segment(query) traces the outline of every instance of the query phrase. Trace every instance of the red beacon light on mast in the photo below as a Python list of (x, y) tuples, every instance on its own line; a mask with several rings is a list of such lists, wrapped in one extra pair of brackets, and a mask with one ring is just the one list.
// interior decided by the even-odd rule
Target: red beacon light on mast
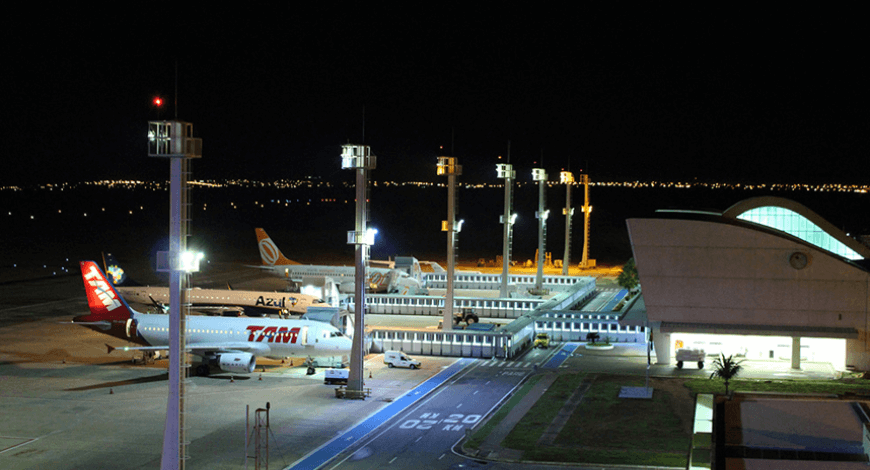
[(163, 102), (162, 98), (158, 97), (153, 98), (153, 102), (154, 106), (159, 107), (157, 108), (162, 107)]

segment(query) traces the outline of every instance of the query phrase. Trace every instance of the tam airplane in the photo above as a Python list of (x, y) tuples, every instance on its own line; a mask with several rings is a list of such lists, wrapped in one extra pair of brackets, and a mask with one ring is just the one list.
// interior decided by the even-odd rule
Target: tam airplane
[[(205, 312), (236, 312), (250, 316), (269, 314), (287, 315), (293, 313), (304, 314), (309, 306), (329, 306), (318, 297), (306, 294), (235, 290), (191, 288), (188, 300), (191, 304), (191, 309)], [(125, 299), (131, 302), (150, 305), (155, 302), (165, 305), (169, 303), (169, 288), (163, 287), (141, 286), (130, 280), (123, 269), (111, 254), (105, 254), (106, 270), (116, 289)]]
[[(251, 373), (256, 365), (256, 357), (280, 358), (289, 357), (306, 357), (310, 375), (313, 371), (313, 359), (320, 357), (347, 357), (351, 349), (351, 340), (334, 327), (326, 323), (305, 320), (217, 317), (191, 315), (186, 318), (186, 351), (202, 359), (195, 369), (197, 375), (208, 375), (211, 365), (232, 373)], [(82, 261), (80, 265), (90, 311), (89, 315), (75, 317), (72, 322), (99, 332), (113, 336), (138, 345), (119, 349), (151, 351), (169, 350), (169, 314), (147, 314), (134, 311), (118, 293), (94, 261)], [(116, 348), (109, 346), (109, 352)]]
[[(309, 283), (321, 285), (325, 282), (326, 278), (331, 278), (338, 286), (339, 293), (354, 293), (355, 285), (355, 266), (347, 266), (302, 265), (286, 258), (272, 240), (262, 228), (256, 228), (257, 241), (264, 268), (269, 270), (272, 274), (297, 283)], [(386, 268), (367, 267), (368, 284), (373, 292), (397, 293), (403, 295), (414, 295), (422, 291), (422, 285), (420, 281), (399, 270)]]

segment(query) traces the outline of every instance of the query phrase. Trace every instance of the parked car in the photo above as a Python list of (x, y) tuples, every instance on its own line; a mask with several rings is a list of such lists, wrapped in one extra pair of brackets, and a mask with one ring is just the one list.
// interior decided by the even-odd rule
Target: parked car
[(546, 333), (537, 333), (534, 343), (534, 348), (539, 348), (548, 349), (549, 345), (549, 335)]
[(409, 357), (402, 352), (398, 351), (388, 351), (384, 353), (384, 363), (388, 365), (390, 368), (397, 367), (407, 367), (415, 370), (421, 366), (421, 362), (413, 359)]

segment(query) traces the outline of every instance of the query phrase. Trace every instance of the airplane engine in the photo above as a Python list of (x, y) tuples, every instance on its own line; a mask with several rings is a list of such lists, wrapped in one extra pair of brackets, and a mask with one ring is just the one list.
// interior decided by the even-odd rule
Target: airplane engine
[(251, 373), (254, 369), (256, 365), (256, 358), (252, 354), (243, 352), (241, 353), (225, 353), (220, 355), (218, 359), (218, 364), (221, 370), (226, 372), (241, 373)]
[(339, 285), (339, 292), (344, 293), (354, 293), (355, 291), (355, 284), (352, 282), (344, 282), (340, 284)]

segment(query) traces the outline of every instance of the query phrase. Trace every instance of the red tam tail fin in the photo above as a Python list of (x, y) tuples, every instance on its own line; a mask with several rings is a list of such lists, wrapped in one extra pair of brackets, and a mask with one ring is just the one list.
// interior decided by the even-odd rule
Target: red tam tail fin
[(83, 317), (77, 317), (76, 321), (126, 320), (132, 317), (134, 313), (113, 287), (97, 264), (92, 261), (82, 261), (80, 265), (85, 289), (91, 314)]

